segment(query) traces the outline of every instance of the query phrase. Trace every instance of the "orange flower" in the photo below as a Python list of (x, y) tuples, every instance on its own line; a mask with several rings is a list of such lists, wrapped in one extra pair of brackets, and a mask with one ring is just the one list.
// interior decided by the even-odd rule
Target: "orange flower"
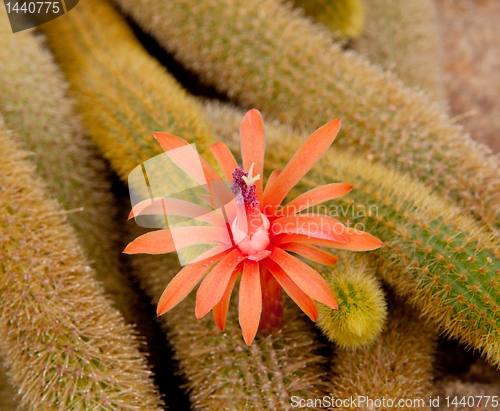
[[(141, 214), (164, 214), (181, 215), (196, 218), (211, 225), (164, 229), (148, 233), (135, 239), (123, 251), (128, 254), (143, 253), (155, 254), (168, 253), (187, 246), (204, 243), (217, 244), (214, 248), (203, 254), (182, 269), (167, 286), (158, 303), (157, 314), (162, 315), (181, 301), (202, 281), (196, 296), (196, 317), (201, 318), (211, 310), (219, 330), (224, 328), (231, 293), (239, 272), (241, 276), (239, 292), (239, 320), (245, 342), (249, 345), (253, 340), (258, 329), (271, 331), (281, 325), (282, 312), (281, 295), (282, 288), (314, 322), (318, 317), (318, 309), (313, 299), (337, 310), (337, 304), (328, 286), (319, 273), (287, 251), (326, 265), (333, 265), (338, 260), (335, 256), (315, 246), (361, 251), (377, 249), (383, 245), (378, 239), (367, 233), (347, 227), (330, 216), (301, 212), (312, 206), (343, 196), (353, 188), (348, 184), (330, 184), (315, 188), (299, 196), (280, 209), (280, 205), (288, 193), (319, 160), (334, 140), (340, 127), (340, 119), (334, 120), (315, 131), (301, 146), (283, 170), (272, 171), (264, 190), (262, 179), (265, 147), (264, 125), (260, 112), (254, 109), (247, 113), (240, 125), (242, 169), (238, 164), (226, 145), (221, 141), (210, 147), (227, 180), (232, 181), (231, 190), (224, 190), (221, 178), (204, 159), (196, 154), (202, 164), (198, 172), (193, 165), (193, 157), (178, 157), (172, 160), (198, 182), (207, 182), (211, 203), (224, 203), (224, 213), (185, 201), (167, 198), (152, 203), (147, 201), (136, 205), (130, 216)], [(188, 145), (185, 140), (167, 133), (153, 133), (166, 152)]]

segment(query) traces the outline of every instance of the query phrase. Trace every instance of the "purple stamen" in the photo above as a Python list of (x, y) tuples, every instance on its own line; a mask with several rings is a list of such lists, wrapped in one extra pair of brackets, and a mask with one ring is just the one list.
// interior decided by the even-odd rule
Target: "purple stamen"
[(256, 185), (248, 186), (242, 177), (248, 177), (248, 173), (244, 171), (241, 167), (237, 167), (232, 174), (233, 180), (231, 187), (231, 191), (235, 196), (237, 204), (241, 204), (244, 203), (250, 206), (256, 207), (260, 203), (257, 201), (257, 197), (255, 193)]

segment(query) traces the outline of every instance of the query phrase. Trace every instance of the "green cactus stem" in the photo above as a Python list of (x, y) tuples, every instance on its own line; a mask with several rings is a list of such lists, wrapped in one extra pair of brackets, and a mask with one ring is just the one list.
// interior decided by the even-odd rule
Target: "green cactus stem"
[(449, 121), (443, 109), (429, 100), (422, 92), (404, 87), (399, 80), (351, 52), (345, 52), (332, 41), (331, 34), (315, 25), (278, 0), (228, 0), (216, 1), (174, 0), (166, 2), (159, 0), (114, 0), (183, 64), (207, 82), (248, 108), (254, 107), (271, 117), (276, 118), (299, 129), (310, 131), (338, 117), (342, 117), (343, 123), (337, 146), (405, 172), (433, 187), (443, 196), (457, 201), (463, 212), (471, 211), (484, 223), (498, 228), (500, 221), (500, 175), (497, 158), (489, 155), (489, 149), (474, 142)]
[(4, 359), (11, 383), (17, 388), (21, 397), (21, 406), (34, 410), (82, 410), (87, 409), (112, 410), (160, 410), (159, 401), (143, 356), (139, 353), (137, 340), (133, 345), (134, 333), (106, 298), (101, 286), (93, 279), (93, 270), (87, 263), (79, 246), (74, 232), (65, 220), (65, 211), (46, 195), (44, 183), (34, 175), (34, 168), (13, 142), (15, 137), (7, 134), (2, 124), (0, 143), (3, 160), (0, 164), (0, 334), (0, 353)]

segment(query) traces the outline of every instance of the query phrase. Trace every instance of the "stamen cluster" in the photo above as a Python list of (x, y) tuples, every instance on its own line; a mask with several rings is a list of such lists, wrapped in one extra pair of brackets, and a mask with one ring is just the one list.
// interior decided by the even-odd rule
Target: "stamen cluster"
[(259, 204), (256, 194), (255, 195), (256, 185), (254, 184), (249, 186), (243, 177), (249, 177), (249, 173), (245, 172), (241, 167), (237, 167), (232, 174), (233, 179), (232, 180), (231, 191), (235, 196), (237, 204), (244, 204), (248, 206), (257, 207)]

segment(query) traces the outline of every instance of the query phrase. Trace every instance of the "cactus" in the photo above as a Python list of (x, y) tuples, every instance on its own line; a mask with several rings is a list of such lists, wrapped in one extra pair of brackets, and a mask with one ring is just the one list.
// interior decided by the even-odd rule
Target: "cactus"
[(480, 221), (497, 228), (500, 219), (500, 176), (496, 158), (489, 156), (489, 149), (475, 143), (450, 123), (443, 111), (420, 92), (403, 87), (400, 81), (350, 52), (343, 52), (338, 45), (332, 44), (331, 35), (317, 27), (277, 0), (232, 0), (199, 2), (192, 0), (175, 0), (166, 2), (158, 0), (114, 0), (180, 61), (188, 68), (199, 74), (202, 79), (246, 106), (259, 108), (262, 112), (300, 129), (314, 129), (339, 116), (344, 120), (336, 145), (405, 172), (435, 188), (441, 195), (457, 201), (464, 210), (471, 210)]
[[(381, 239), (386, 246), (372, 254), (377, 255), (380, 276), (391, 285), (400, 296), (417, 307), (428, 322), (434, 325), (442, 332), (482, 351), (485, 357), (497, 367), (500, 363), (500, 267), (499, 246), (491, 234), (458, 208), (432, 193), (430, 189), (406, 176), (360, 158), (353, 158), (345, 152), (332, 147), (320, 161), (311, 176), (303, 178), (294, 191), (289, 194), (291, 198), (320, 184), (344, 181), (354, 185), (354, 189), (339, 201), (343, 207), (339, 212), (349, 214), (351, 225), (367, 231)], [(300, 144), (296, 134), (285, 128), (266, 126), (266, 137), (269, 145), (280, 149), (267, 152), (265, 171), (281, 169)], [(206, 108), (215, 130), (233, 150), (237, 150), (233, 134), (227, 132), (231, 112), (217, 105), (209, 104)], [(334, 214), (336, 204), (332, 204), (330, 209)], [(318, 245), (329, 245), (320, 241)]]
[[(158, 145), (151, 132), (168, 130), (174, 134), (181, 135), (195, 145), (212, 135), (204, 126), (203, 113), (175, 80), (159, 63), (144, 51), (129, 27), (122, 22), (109, 4), (100, 5), (93, 0), (89, 5), (80, 5), (63, 19), (50, 22), (41, 26), (48, 38), (48, 43), (70, 82), (70, 90), (82, 97), (77, 100), (77, 107), (82, 116), (89, 135), (120, 177), (126, 181), (129, 173), (140, 163), (159, 154)], [(94, 25), (91, 19), (99, 19), (100, 25)], [(116, 39), (120, 39), (120, 47), (117, 51)], [(71, 38), (75, 38), (74, 43), (66, 44)]]
[(0, 36), (0, 111), (3, 115), (8, 128), (16, 132), (22, 142), (22, 148), (34, 153), (31, 159), (37, 164), (37, 172), (46, 182), (51, 197), (57, 199), (65, 209), (70, 211), (67, 216), (96, 272), (98, 280), (103, 281), (107, 292), (112, 296), (115, 304), (127, 318), (132, 317), (126, 299), (130, 292), (118, 269), (117, 233), (115, 204), (111, 194), (111, 185), (107, 178), (109, 174), (103, 161), (99, 158), (93, 145), (84, 137), (81, 125), (73, 110), (73, 101), (67, 97), (67, 83), (49, 52), (45, 49), (42, 36), (35, 36), (31, 30), (15, 34)]
[(432, 0), (417, 0), (409, 2), (398, 0), (364, 0), (367, 16), (365, 29), (362, 35), (352, 43), (352, 48), (361, 54), (365, 55), (371, 62), (376, 63), (387, 69), (392, 69), (407, 86), (419, 86), (440, 102), (444, 100), (444, 91), (442, 82), (441, 63), (441, 49), (438, 39), (436, 10)]
[(391, 297), (390, 304), (388, 326), (379, 339), (369, 347), (355, 350), (336, 350), (336, 360), (331, 367), (334, 375), (329, 392), (333, 398), (340, 399), (366, 397), (365, 401), (358, 404), (358, 409), (373, 409), (368, 402), (368, 398), (372, 400), (382, 399), (395, 401), (393, 407), (388, 403), (375, 407), (378, 411), (394, 409), (400, 400), (424, 400), (423, 405), (413, 402), (411, 406), (402, 406), (396, 408), (408, 410), (430, 410), (429, 396), (433, 394), (433, 357), (435, 342), (434, 333), (426, 327), (422, 327), (421, 322), (414, 317), (414, 313), (400, 302)]
[(143, 357), (138, 350), (137, 339), (133, 345), (134, 333), (106, 298), (100, 285), (92, 278), (93, 272), (84, 258), (73, 231), (65, 221), (65, 212), (58, 204), (47, 197), (43, 182), (34, 176), (34, 168), (3, 129), (0, 135), (0, 146), (4, 159), (0, 164), (0, 257), (1, 263), (0, 280), (0, 349), (13, 385), (17, 387), (21, 396), (21, 406), (36, 410), (100, 409), (159, 410), (159, 402)]
[[(0, 113), (4, 114), (8, 126), (16, 132), (23, 147), (34, 154), (29, 158), (37, 165), (37, 172), (47, 185), (48, 194), (59, 201), (67, 211), (67, 220), (75, 231), (86, 256), (95, 270), (96, 278), (103, 283), (106, 293), (111, 297), (113, 305), (120, 309), (127, 322), (139, 322), (133, 309), (132, 298), (135, 294), (125, 276), (119, 269), (117, 242), (118, 227), (116, 223), (116, 211), (115, 200), (111, 194), (111, 185), (107, 179), (109, 174), (104, 163), (97, 155), (95, 148), (84, 137), (81, 125), (73, 110), (73, 101), (66, 96), (67, 84), (61, 72), (44, 46), (43, 37), (30, 31), (0, 37)], [(138, 344), (135, 333), (122, 335), (122, 344), (131, 344), (131, 349), (137, 350)], [(150, 385), (149, 379), (140, 383)], [(157, 403), (161, 405), (161, 400), (157, 396)], [(139, 346), (143, 351), (143, 343)]]
[(340, 348), (353, 348), (365, 346), (374, 341), (379, 335), (386, 322), (387, 312), (385, 297), (378, 280), (375, 276), (376, 268), (372, 258), (364, 254), (357, 255), (351, 252), (340, 251), (336, 253), (339, 259), (336, 265), (328, 270), (324, 269), (320, 272), (326, 275), (326, 279), (338, 304), (338, 310), (332, 310), (321, 304), (317, 325), (327, 337), (331, 341), (335, 342)]
[[(105, 1), (87, 0), (62, 19), (57, 19), (41, 27), (47, 36), (48, 43), (66, 73), (90, 134), (122, 180), (126, 180), (130, 170), (141, 162), (162, 152), (161, 148), (153, 139), (151, 132), (160, 130), (176, 133), (197, 144), (198, 150), (203, 152), (209, 144), (208, 122), (204, 120), (203, 111), (194, 98), (188, 96), (166, 71), (141, 48), (120, 16)], [(321, 391), (322, 362), (326, 361), (312, 352), (319, 344), (313, 334), (307, 332), (308, 323), (300, 316), (292, 323), (296, 330), (289, 327), (277, 336), (264, 339), (256, 346), (264, 351), (264, 355), (243, 348), (240, 332), (235, 335), (234, 330), (239, 329), (236, 316), (229, 316), (226, 323), (226, 333), (215, 332), (213, 326), (196, 320), (194, 316), (186, 316), (181, 307), (171, 314), (162, 317), (162, 324), (167, 331), (167, 339), (172, 342), (182, 372), (186, 374), (191, 400), (197, 409), (223, 409), (229, 400), (227, 392), (230, 383), (240, 377), (248, 392), (241, 387), (233, 392), (242, 408), (247, 403), (252, 404), (255, 395), (282, 403), (296, 390), (313, 397)], [(135, 271), (143, 287), (156, 302), (168, 281), (165, 271), (175, 273), (180, 268), (170, 259), (155, 260), (154, 256), (135, 256), (127, 260), (137, 266)], [(271, 370), (274, 378), (254, 375), (255, 371)], [(234, 364), (250, 364), (250, 369), (240, 368), (235, 375)], [(298, 329), (301, 336), (298, 343), (294, 342)], [(188, 335), (175, 336), (187, 329)], [(118, 40), (121, 47), (115, 47)]]
[(336, 38), (341, 39), (345, 37), (355, 38), (359, 36), (363, 31), (365, 23), (365, 9), (362, 0), (293, 0), (293, 5), (304, 9), (305, 13), (323, 24), (331, 30)]

